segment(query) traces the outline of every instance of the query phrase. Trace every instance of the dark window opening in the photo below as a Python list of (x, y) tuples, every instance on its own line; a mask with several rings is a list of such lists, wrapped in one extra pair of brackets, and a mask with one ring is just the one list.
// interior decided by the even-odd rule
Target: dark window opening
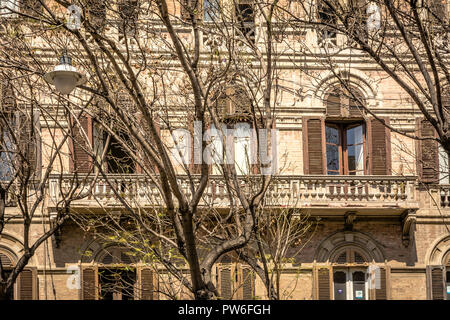
[(447, 267), (446, 278), (446, 296), (447, 300), (450, 300), (450, 267)]
[(15, 169), (14, 166), (14, 156), (15, 144), (13, 135), (11, 131), (15, 127), (10, 127), (13, 122), (14, 124), (14, 117), (10, 114), (1, 114), (0, 117), (0, 181), (10, 181), (14, 176)]
[(323, 23), (323, 25), (319, 25), (319, 31), (318, 29), (319, 37), (319, 44), (323, 47), (330, 47), (336, 46), (337, 42), (336, 40), (337, 38), (335, 30), (331, 26), (337, 25), (337, 20), (336, 16), (331, 8), (327, 4), (322, 1), (319, 1), (318, 6), (318, 16), (319, 22)]
[(134, 300), (135, 295), (136, 277), (136, 271), (123, 268), (115, 268), (109, 269), (99, 269), (100, 300)]
[(334, 299), (337, 300), (346, 300), (347, 298), (347, 292), (346, 288), (347, 282), (347, 274), (343, 271), (336, 271), (333, 276), (334, 288)]
[(138, 18), (139, 8), (139, 4), (137, 0), (124, 0), (119, 3), (119, 10), (121, 21), (119, 27), (119, 40), (126, 38), (132, 38), (136, 36)]
[(237, 4), (236, 10), (236, 14), (238, 23), (238, 30), (249, 39), (253, 44), (255, 40), (255, 24), (254, 26), (255, 18), (254, 5), (250, 2), (244, 2), (242, 1)]
[(89, 21), (94, 28), (99, 29), (96, 31), (102, 31), (105, 25), (106, 21), (106, 6), (104, 1), (96, 0), (87, 0), (86, 5), (87, 5), (88, 17)]
[[(112, 135), (111, 137), (106, 156), (107, 171), (109, 173), (132, 174), (136, 172), (136, 166), (134, 161), (129, 154), (122, 143), (124, 143), (128, 146), (131, 145), (129, 137), (124, 133), (117, 133), (121, 141), (116, 140)], [(108, 135), (107, 133), (103, 133), (103, 141), (107, 142)]]

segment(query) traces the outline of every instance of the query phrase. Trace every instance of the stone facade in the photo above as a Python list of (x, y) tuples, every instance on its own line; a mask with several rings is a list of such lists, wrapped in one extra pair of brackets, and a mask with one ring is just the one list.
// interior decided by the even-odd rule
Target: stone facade
[[(291, 196), (297, 199), (295, 206), (307, 210), (312, 219), (320, 218), (317, 227), (299, 254), (283, 270), (281, 280), (281, 298), (302, 300), (335, 298), (337, 294), (336, 270), (346, 275), (345, 290), (346, 297), (357, 298), (362, 291), (365, 298), (390, 299), (432, 299), (434, 287), (430, 266), (447, 266), (442, 281), (450, 271), (449, 253), (450, 249), (450, 208), (445, 204), (446, 184), (422, 184), (418, 170), (418, 155), (415, 141), (393, 132), (389, 132), (390, 147), (385, 160), (391, 167), (391, 173), (383, 175), (372, 174), (368, 170), (358, 181), (358, 176), (339, 175), (334, 181), (328, 175), (306, 174), (305, 167), (310, 171), (311, 163), (305, 165), (305, 159), (310, 153), (305, 123), (312, 117), (328, 121), (326, 99), (326, 94), (337, 81), (330, 72), (314, 62), (314, 55), (304, 65), (316, 70), (315, 77), (303, 75), (293, 66), (284, 61), (285, 78), (295, 79), (299, 95), (284, 94), (277, 103), (276, 126), (278, 133), (278, 161), (284, 169), (280, 174), (280, 184), (289, 185)], [(77, 288), (77, 267), (94, 266), (103, 249), (92, 237), (79, 229), (75, 223), (69, 222), (62, 227), (61, 233), (47, 241), (40, 247), (28, 266), (37, 269), (36, 290), (38, 299), (82, 299), (82, 288)], [(369, 61), (359, 58), (358, 63), (342, 62), (342, 70), (348, 71), (350, 84), (362, 92), (367, 103), (378, 116), (388, 118), (393, 127), (408, 133), (417, 131), (416, 120), (421, 118), (421, 113), (394, 80), (384, 76), (379, 69)], [(20, 256), (22, 225), (13, 221), (7, 225), (0, 237), (0, 252), (6, 252), (14, 259)], [(370, 277), (365, 279), (364, 289), (356, 289), (355, 270), (368, 270), (370, 266), (379, 266), (385, 273), (381, 280), (381, 287), (368, 288)], [(49, 228), (47, 220), (36, 220), (32, 226), (32, 240)], [(252, 296), (257, 299), (266, 299), (265, 287), (257, 277), (254, 281)], [(76, 209), (89, 208), (95, 211), (95, 201), (86, 201), (75, 204)], [(339, 254), (348, 249), (349, 255), (356, 253), (364, 258), (360, 261), (354, 256), (339, 261)], [(61, 167), (54, 167), (55, 172), (70, 173), (69, 159)], [(48, 130), (53, 130), (42, 123), (42, 140), (49, 139)], [(51, 191), (44, 212), (51, 213), (53, 200)], [(322, 277), (321, 268), (330, 268), (331, 275), (324, 281)], [(169, 1), (169, 10), (177, 12), (180, 8), (173, 2)], [(92, 256), (88, 258), (82, 256), (88, 247), (92, 249)], [(190, 298), (189, 294), (181, 291), (176, 295), (180, 298)], [(353, 192), (347, 190), (352, 182), (359, 186)], [(17, 207), (7, 207), (7, 214), (13, 215)], [(42, 156), (44, 168), (47, 162), (45, 147)], [(366, 125), (369, 118), (362, 117), (357, 120)], [(305, 39), (314, 39), (314, 33), (308, 32)], [(449, 297), (450, 284), (448, 277), (446, 291)], [(68, 145), (63, 148), (64, 153), (71, 153)], [(162, 136), (169, 137), (168, 132), (162, 129)], [(343, 57), (348, 58), (351, 54), (343, 52)], [(225, 202), (216, 205), (227, 207)], [(347, 219), (350, 213), (355, 219)]]

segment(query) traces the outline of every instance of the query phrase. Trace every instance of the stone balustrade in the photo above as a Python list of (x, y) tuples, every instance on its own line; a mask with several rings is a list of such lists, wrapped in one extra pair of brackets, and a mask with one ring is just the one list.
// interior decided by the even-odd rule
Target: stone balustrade
[[(283, 175), (273, 177), (266, 196), (266, 204), (275, 206), (304, 207), (353, 207), (391, 207), (408, 208), (411, 203), (416, 202), (415, 188), (416, 176), (311, 176), (313, 175), (292, 176)], [(74, 201), (73, 205), (85, 206), (121, 206), (120, 197), (132, 206), (164, 206), (164, 202), (156, 185), (149, 177), (137, 174), (128, 175), (110, 174), (106, 177), (98, 177), (94, 182), (94, 176), (78, 177), (78, 193), (84, 194), (81, 200)], [(208, 184), (200, 204), (202, 206), (229, 207), (229, 199), (225, 182), (222, 176), (210, 176)], [(53, 175), (50, 180), (50, 200), (55, 203), (61, 199), (61, 192), (66, 192), (74, 183), (73, 174)], [(240, 177), (241, 190), (248, 194), (255, 192), (260, 184), (261, 176), (252, 176), (250, 177)], [(187, 176), (178, 176), (178, 184), (189, 200), (191, 196), (190, 182)], [(194, 185), (198, 184), (200, 176), (193, 176), (192, 181)], [(446, 192), (450, 195), (450, 185)]]

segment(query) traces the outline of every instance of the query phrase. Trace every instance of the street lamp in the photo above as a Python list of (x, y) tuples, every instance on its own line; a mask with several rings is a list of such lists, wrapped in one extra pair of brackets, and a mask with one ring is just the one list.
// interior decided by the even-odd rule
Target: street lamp
[(59, 65), (55, 66), (53, 71), (46, 73), (43, 78), (49, 83), (55, 86), (56, 90), (62, 94), (67, 95), (71, 93), (76, 87), (85, 83), (87, 78), (82, 74), (72, 65), (72, 58), (65, 53), (60, 57)]

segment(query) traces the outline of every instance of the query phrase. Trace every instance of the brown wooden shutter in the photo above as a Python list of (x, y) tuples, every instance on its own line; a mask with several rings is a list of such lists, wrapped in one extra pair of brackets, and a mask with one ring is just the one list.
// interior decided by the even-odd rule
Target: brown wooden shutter
[(324, 120), (319, 118), (320, 119), (303, 118), (303, 130), (304, 172), (306, 174), (316, 174), (321, 175), (325, 173), (325, 156), (324, 145), (325, 147), (324, 138)]
[(429, 300), (444, 300), (445, 294), (444, 274), (445, 270), (444, 266), (440, 265), (433, 266), (427, 266), (427, 287), (428, 291), (427, 295)]
[(37, 274), (37, 268), (33, 267), (28, 267), (23, 269), (23, 270), (19, 275), (17, 281), (17, 286), (18, 300), (38, 300), (37, 281), (38, 281)]
[(156, 272), (152, 268), (148, 267), (139, 267), (138, 270), (138, 281), (140, 288), (140, 295), (139, 300), (157, 300), (159, 297), (159, 285), (158, 276)]
[(243, 266), (241, 265), (239, 269), (239, 280), (240, 292), (239, 299), (242, 300), (252, 300), (254, 297), (254, 275), (250, 267), (248, 266)]
[(327, 116), (332, 117), (341, 117), (342, 113), (341, 108), (341, 91), (336, 89), (329, 94), (326, 100), (326, 112)]
[[(426, 183), (439, 183), (439, 163), (438, 142), (434, 140), (418, 140), (416, 145), (417, 159), (417, 167), (419, 175), (421, 182)], [(423, 138), (428, 137), (433, 138), (436, 136), (435, 131), (431, 123), (424, 119), (417, 119), (416, 125), (419, 137)]]
[(375, 288), (375, 299), (378, 300), (388, 300), (389, 298), (390, 286), (390, 269), (389, 265), (384, 267), (379, 267), (379, 273), (375, 272), (375, 276), (379, 275), (379, 282), (377, 278), (376, 280), (375, 278), (375, 284), (379, 284), (380, 285)]
[(18, 166), (24, 176), (29, 176), (35, 179), (39, 179), (41, 171), (41, 148), (40, 115), (39, 111), (36, 110), (31, 114), (31, 106), (22, 105), (16, 113), (17, 133), (18, 131), (19, 144), (18, 148), (20, 153), (24, 156), (27, 161), (23, 161), (21, 157), (17, 157), (18, 162)]
[(220, 263), (217, 267), (217, 277), (218, 275), (217, 284), (217, 288), (221, 299), (229, 300), (232, 299), (233, 291), (232, 287), (233, 265), (230, 263)]
[(332, 300), (332, 268), (329, 266), (318, 266), (314, 268), (314, 272), (315, 294), (315, 299), (320, 300)]
[[(91, 149), (93, 133), (92, 132), (92, 118), (89, 116), (82, 116), (79, 120), (80, 127), (76, 121), (72, 121), (74, 125), (73, 132), (74, 137), (73, 137), (71, 145), (71, 149), (72, 153), (70, 158), (71, 164), (71, 172), (84, 173), (89, 173), (92, 169), (92, 159), (88, 152)], [(85, 134), (87, 135), (89, 141), (86, 141)]]
[(85, 266), (81, 268), (81, 300), (98, 300), (98, 270), (97, 266)]
[(15, 111), (16, 107), (16, 100), (14, 94), (13, 86), (11, 84), (8, 80), (3, 80), (0, 82), (1, 88), (1, 96), (0, 100), (1, 102), (0, 111), (2, 112), (6, 112), (10, 113)]
[[(369, 171), (371, 175), (391, 175), (391, 154), (390, 131), (383, 123), (376, 119), (370, 119), (367, 123), (369, 135), (368, 134), (369, 146), (369, 161), (370, 169)], [(383, 118), (380, 120), (389, 125), (389, 118)]]

